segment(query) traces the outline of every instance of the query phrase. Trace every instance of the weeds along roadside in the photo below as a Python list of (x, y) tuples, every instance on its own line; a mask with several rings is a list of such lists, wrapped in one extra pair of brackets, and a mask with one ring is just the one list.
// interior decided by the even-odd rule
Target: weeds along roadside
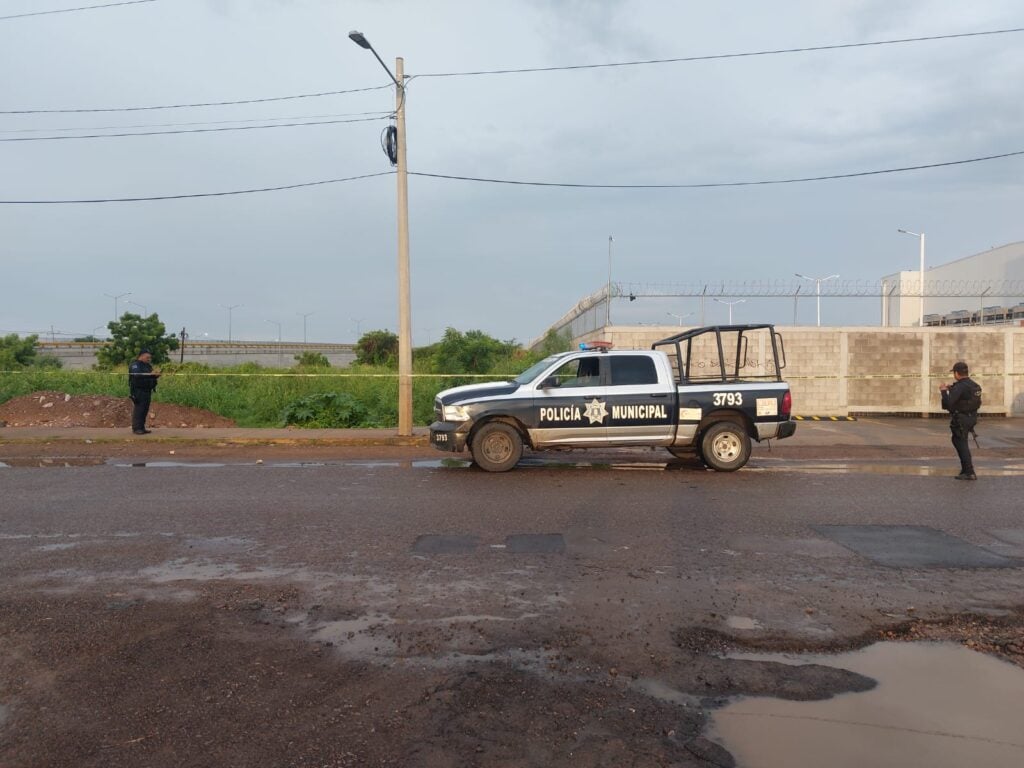
[[(265, 368), (250, 364), (227, 368), (215, 368), (186, 364), (182, 366), (166, 366), (153, 402), (165, 402), (208, 410), (233, 420), (240, 427), (281, 427), (286, 409), (295, 412), (297, 405), (307, 404), (314, 414), (305, 426), (394, 427), (397, 423), (398, 382), (395, 368), (366, 366), (339, 369)], [(128, 394), (126, 370), (122, 368), (109, 371), (82, 371), (35, 369), (0, 374), (0, 402), (39, 391), (58, 391), (73, 395), (106, 395), (126, 398)], [(431, 371), (417, 367), (413, 390), (414, 421), (419, 426), (433, 421), (433, 399), (437, 392), (455, 385), (506, 377), (513, 370), (497, 372), (484, 378), (428, 375)], [(334, 423), (331, 408), (339, 403), (337, 398), (317, 398), (329, 394), (346, 395), (359, 405), (357, 422)]]

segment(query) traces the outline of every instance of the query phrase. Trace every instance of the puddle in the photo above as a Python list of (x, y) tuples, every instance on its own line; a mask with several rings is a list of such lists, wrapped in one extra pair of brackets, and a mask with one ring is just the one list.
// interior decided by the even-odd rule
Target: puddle
[(738, 630), (758, 630), (763, 628), (763, 625), (755, 619), (749, 617), (737, 616), (728, 616), (725, 622), (727, 627)]
[(1024, 712), (1019, 704), (1024, 696), (1024, 670), (1005, 662), (949, 643), (878, 643), (862, 650), (835, 656), (739, 655), (735, 658), (830, 666), (845, 669), (877, 679), (878, 686), (867, 692), (842, 694), (824, 701), (800, 702), (758, 697), (738, 699), (712, 715), (710, 736), (724, 746), (744, 768), (838, 768), (927, 766), (931, 768), (961, 768), (969, 765), (1024, 766)]
[(221, 463), (187, 462), (169, 461), (146, 461), (144, 462), (122, 463), (116, 463), (112, 466), (124, 468), (124, 467), (133, 468), (144, 467), (157, 468), (179, 467), (202, 468), (221, 468), (228, 465)]
[(105, 464), (106, 460), (100, 457), (93, 458), (69, 457), (20, 457), (16, 458), (7, 458), (0, 462), (0, 468), (31, 468), (84, 467), (101, 466)]
[(679, 706), (696, 708), (700, 707), (701, 701), (698, 697), (676, 690), (662, 681), (651, 678), (641, 678), (629, 684), (631, 688), (658, 701)]

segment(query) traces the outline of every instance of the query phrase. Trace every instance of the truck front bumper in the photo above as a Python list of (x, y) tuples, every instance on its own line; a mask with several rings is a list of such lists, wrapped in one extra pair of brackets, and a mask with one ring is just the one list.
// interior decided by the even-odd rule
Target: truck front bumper
[(433, 422), (430, 427), (430, 442), (432, 446), (440, 450), (454, 452), (459, 452), (465, 450), (469, 429), (469, 423)]

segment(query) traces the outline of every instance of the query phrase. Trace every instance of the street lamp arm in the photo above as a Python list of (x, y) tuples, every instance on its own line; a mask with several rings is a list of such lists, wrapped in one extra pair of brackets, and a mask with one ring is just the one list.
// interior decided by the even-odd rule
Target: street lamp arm
[(398, 88), (402, 90), (402, 84), (397, 80), (395, 76), (370, 43), (361, 32), (355, 31), (351, 31), (348, 36), (351, 40), (364, 49), (370, 50), (381, 65)]

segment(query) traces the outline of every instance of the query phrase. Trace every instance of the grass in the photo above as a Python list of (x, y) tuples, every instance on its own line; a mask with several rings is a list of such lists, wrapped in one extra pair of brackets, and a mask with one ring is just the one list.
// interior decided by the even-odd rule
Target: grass
[[(154, 395), (154, 402), (164, 402), (205, 409), (233, 420), (239, 427), (277, 427), (282, 425), (282, 415), (288, 405), (310, 395), (329, 392), (348, 393), (366, 408), (365, 427), (393, 427), (397, 425), (398, 380), (394, 369), (361, 366), (349, 369), (314, 369), (306, 370), (261, 368), (251, 364), (229, 368), (213, 369), (187, 364), (175, 373), (165, 373)], [(0, 373), (0, 403), (19, 396), (45, 390), (73, 394), (97, 394), (128, 397), (127, 376), (124, 368), (113, 372), (28, 369), (22, 372)], [(437, 392), (450, 386), (484, 380), (464, 377), (423, 377), (414, 379), (413, 392), (414, 424), (427, 426), (433, 419), (433, 398)]]

